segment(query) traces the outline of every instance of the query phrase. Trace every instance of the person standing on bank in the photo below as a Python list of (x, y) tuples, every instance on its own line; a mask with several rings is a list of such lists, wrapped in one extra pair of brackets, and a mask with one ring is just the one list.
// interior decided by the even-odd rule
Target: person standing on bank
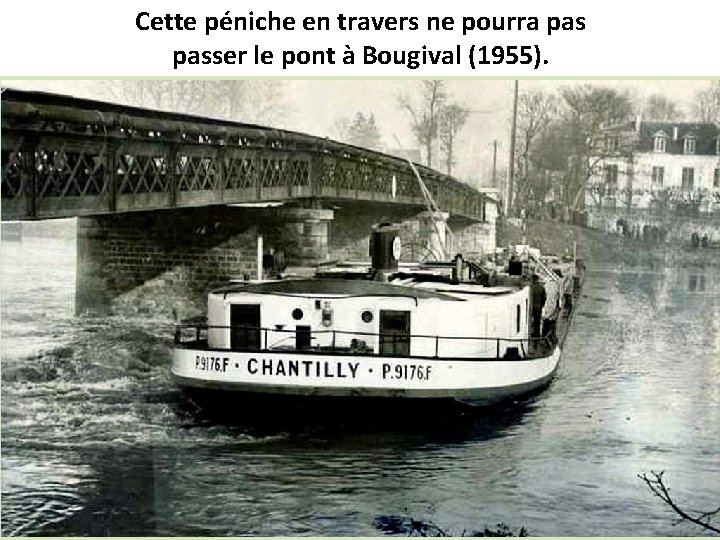
[(546, 301), (546, 292), (543, 284), (541, 283), (537, 274), (532, 274), (531, 291), (532, 327), (532, 338), (539, 338), (541, 335), (541, 328), (543, 307)]

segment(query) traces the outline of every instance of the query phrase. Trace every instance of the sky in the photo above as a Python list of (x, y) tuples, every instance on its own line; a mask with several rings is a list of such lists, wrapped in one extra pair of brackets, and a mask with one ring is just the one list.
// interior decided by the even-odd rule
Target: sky
[[(357, 112), (373, 113), (386, 147), (393, 148), (415, 148), (408, 115), (398, 107), (398, 95), (416, 96), (420, 81), (407, 79), (385, 80), (343, 79), (339, 80), (301, 80), (293, 79), (282, 82), (285, 98), (284, 111), (275, 123), (275, 127), (290, 129), (320, 136), (337, 137), (333, 124), (340, 118), (353, 118)], [(488, 185), (492, 168), (492, 145), (494, 140), (498, 141), (498, 170), (504, 170), (508, 161), (513, 80), (479, 80), (463, 79), (446, 81), (452, 100), (471, 109), (470, 117), (460, 133), (457, 148), (457, 164), (453, 174), (473, 185)], [(629, 90), (639, 103), (649, 95), (659, 93), (676, 101), (682, 109), (689, 110), (695, 92), (706, 87), (709, 82), (698, 80), (612, 80), (607, 81), (539, 80), (520, 80), (520, 92), (534, 89), (554, 91), (562, 87), (577, 84), (594, 84)], [(47, 91), (103, 100), (112, 99), (107, 90), (107, 81), (58, 80), (2, 81), (3, 86)]]

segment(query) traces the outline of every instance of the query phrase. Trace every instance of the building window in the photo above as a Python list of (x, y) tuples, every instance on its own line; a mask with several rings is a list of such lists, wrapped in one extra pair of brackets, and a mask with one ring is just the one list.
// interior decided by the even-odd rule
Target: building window
[(664, 166), (652, 166), (652, 187), (662, 187), (664, 180)]
[(684, 155), (691, 155), (695, 154), (696, 145), (696, 141), (694, 136), (688, 136), (684, 138)]
[(608, 137), (606, 140), (606, 148), (608, 152), (616, 152), (618, 149), (618, 138), (616, 137)]
[(604, 177), (606, 184), (611, 185), (617, 185), (618, 177), (618, 167), (616, 164), (604, 165)]
[(660, 132), (655, 134), (653, 138), (653, 150), (656, 152), (662, 152), (662, 153), (666, 152), (666, 145), (667, 137), (664, 132)]
[(714, 171), (713, 186), (715, 188), (720, 188), (720, 168), (716, 168)]
[(685, 191), (692, 191), (694, 188), (694, 168), (690, 167), (684, 167), (682, 170), (682, 189)]

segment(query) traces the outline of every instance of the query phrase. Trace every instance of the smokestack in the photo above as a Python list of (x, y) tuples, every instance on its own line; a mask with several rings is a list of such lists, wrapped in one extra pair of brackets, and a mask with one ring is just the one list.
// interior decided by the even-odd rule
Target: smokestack
[(398, 267), (398, 263), (401, 253), (401, 245), (399, 235), (399, 226), (387, 223), (383, 223), (374, 227), (370, 239), (370, 251), (373, 273), (377, 276), (397, 271)]

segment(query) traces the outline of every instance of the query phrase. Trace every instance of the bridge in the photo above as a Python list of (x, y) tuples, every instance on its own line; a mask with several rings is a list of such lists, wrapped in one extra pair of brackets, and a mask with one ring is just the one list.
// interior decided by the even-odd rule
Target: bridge
[[(144, 109), (58, 95), (7, 89), (2, 94), (2, 220), (18, 220), (101, 215), (135, 211), (289, 200), (349, 200), (422, 206), (426, 203), (410, 164), (396, 157), (306, 134), (248, 124)], [(449, 176), (417, 164), (420, 175), (440, 208), (451, 214), (483, 221), (484, 195)]]
[[(77, 217), (77, 308), (107, 303), (153, 283), (171, 283), (203, 291), (221, 282), (254, 274), (258, 237), (263, 236), (265, 250), (284, 250), (290, 265), (316, 264), (332, 258), (367, 258), (367, 240), (371, 225), (386, 220), (403, 223), (407, 257), (424, 257), (433, 242), (445, 245), (445, 222), (452, 224), (452, 250), (470, 252), (494, 247), (494, 226), (491, 222), (494, 201), (475, 189), (435, 170), (386, 154), (301, 133), (250, 124), (152, 110), (47, 93), (7, 89), (2, 92), (1, 220), (19, 221)], [(427, 198), (412, 168), (416, 169), (429, 193), (443, 213), (427, 212)]]

